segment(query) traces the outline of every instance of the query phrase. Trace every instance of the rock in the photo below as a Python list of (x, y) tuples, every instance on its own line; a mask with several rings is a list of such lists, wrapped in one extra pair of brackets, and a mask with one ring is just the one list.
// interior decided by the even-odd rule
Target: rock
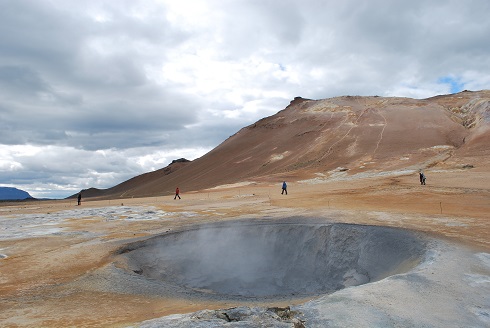
[(199, 311), (193, 314), (185, 315), (175, 315), (146, 321), (135, 327), (147, 328), (166, 327), (195, 328), (228, 327), (260, 327), (283, 328), (305, 328), (304, 322), (298, 317), (301, 313), (295, 311), (291, 311), (289, 307), (281, 308), (276, 307), (268, 308), (257, 307), (253, 308), (247, 307), (232, 307), (234, 308), (215, 310), (207, 310)]

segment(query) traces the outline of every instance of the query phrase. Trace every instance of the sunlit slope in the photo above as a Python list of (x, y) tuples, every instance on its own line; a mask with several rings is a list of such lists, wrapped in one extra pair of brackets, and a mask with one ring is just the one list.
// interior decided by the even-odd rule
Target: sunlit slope
[(408, 169), (417, 170), (444, 164), (445, 167), (463, 165), (468, 161), (477, 162), (481, 165), (488, 165), (489, 152), (490, 90), (474, 92), (466, 91), (456, 94), (439, 96), (420, 100), (410, 98), (345, 96), (319, 100), (311, 100), (297, 97), (284, 109), (249, 126), (243, 128), (214, 149), (200, 158), (188, 163), (174, 163), (163, 169), (138, 176), (107, 190), (90, 190), (86, 196), (110, 198), (154, 196), (172, 194), (177, 186), (184, 192), (246, 181), (261, 180), (279, 181), (283, 179), (299, 179), (327, 173), (333, 170), (346, 170), (350, 173), (387, 171)]

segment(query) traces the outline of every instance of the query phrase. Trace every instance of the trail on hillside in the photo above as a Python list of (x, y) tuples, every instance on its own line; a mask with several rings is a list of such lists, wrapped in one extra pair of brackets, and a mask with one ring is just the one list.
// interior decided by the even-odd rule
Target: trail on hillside
[(382, 113), (380, 109), (384, 108), (385, 106), (386, 101), (382, 101), (380, 105), (381, 106), (380, 108), (376, 108), (377, 113), (383, 118), (384, 122), (383, 128), (382, 129), (374, 151), (373, 152), (372, 158), (374, 158), (375, 155), (383, 138), (383, 134), (385, 130), (387, 125), (387, 121), (385, 116)]
[[(324, 154), (320, 157), (319, 161), (321, 161), (327, 157), (332, 153), (334, 147), (346, 138), (350, 133), (354, 127), (357, 127), (357, 124), (359, 120), (369, 109), (370, 108), (365, 108), (356, 119), (352, 126), (349, 129), (341, 138), (332, 144)], [(338, 125), (337, 129), (345, 123), (349, 117), (347, 114), (346, 119)], [(358, 100), (356, 100), (360, 106), (366, 106), (364, 105), (360, 104)]]

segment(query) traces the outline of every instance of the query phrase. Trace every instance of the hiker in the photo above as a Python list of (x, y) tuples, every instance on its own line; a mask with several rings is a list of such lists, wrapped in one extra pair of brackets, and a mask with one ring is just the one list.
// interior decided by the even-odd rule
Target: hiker
[(77, 198), (78, 200), (78, 205), (81, 205), (81, 200), (82, 198), (81, 193), (80, 191)]
[(282, 190), (281, 194), (284, 194), (284, 192), (287, 196), (287, 185), (285, 181), (284, 180), (282, 186)]
[(180, 192), (180, 191), (178, 187), (176, 189), (174, 200), (178, 197), (180, 199), (181, 199), (180, 194), (179, 196)]
[(425, 185), (426, 183), (426, 178), (423, 172), (420, 172), (419, 175), (421, 185)]

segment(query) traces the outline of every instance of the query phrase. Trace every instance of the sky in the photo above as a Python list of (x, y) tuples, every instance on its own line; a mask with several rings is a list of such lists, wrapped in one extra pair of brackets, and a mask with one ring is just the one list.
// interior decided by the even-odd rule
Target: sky
[(490, 0), (295, 0), (0, 0), (0, 186), (17, 187), (37, 198), (65, 198), (85, 188), (109, 188), (137, 175), (166, 167), (173, 159), (184, 158), (193, 160), (205, 154), (242, 128), (284, 109), (295, 96), (320, 99), (346, 95), (411, 97), (419, 99), (466, 90), (490, 89)]

